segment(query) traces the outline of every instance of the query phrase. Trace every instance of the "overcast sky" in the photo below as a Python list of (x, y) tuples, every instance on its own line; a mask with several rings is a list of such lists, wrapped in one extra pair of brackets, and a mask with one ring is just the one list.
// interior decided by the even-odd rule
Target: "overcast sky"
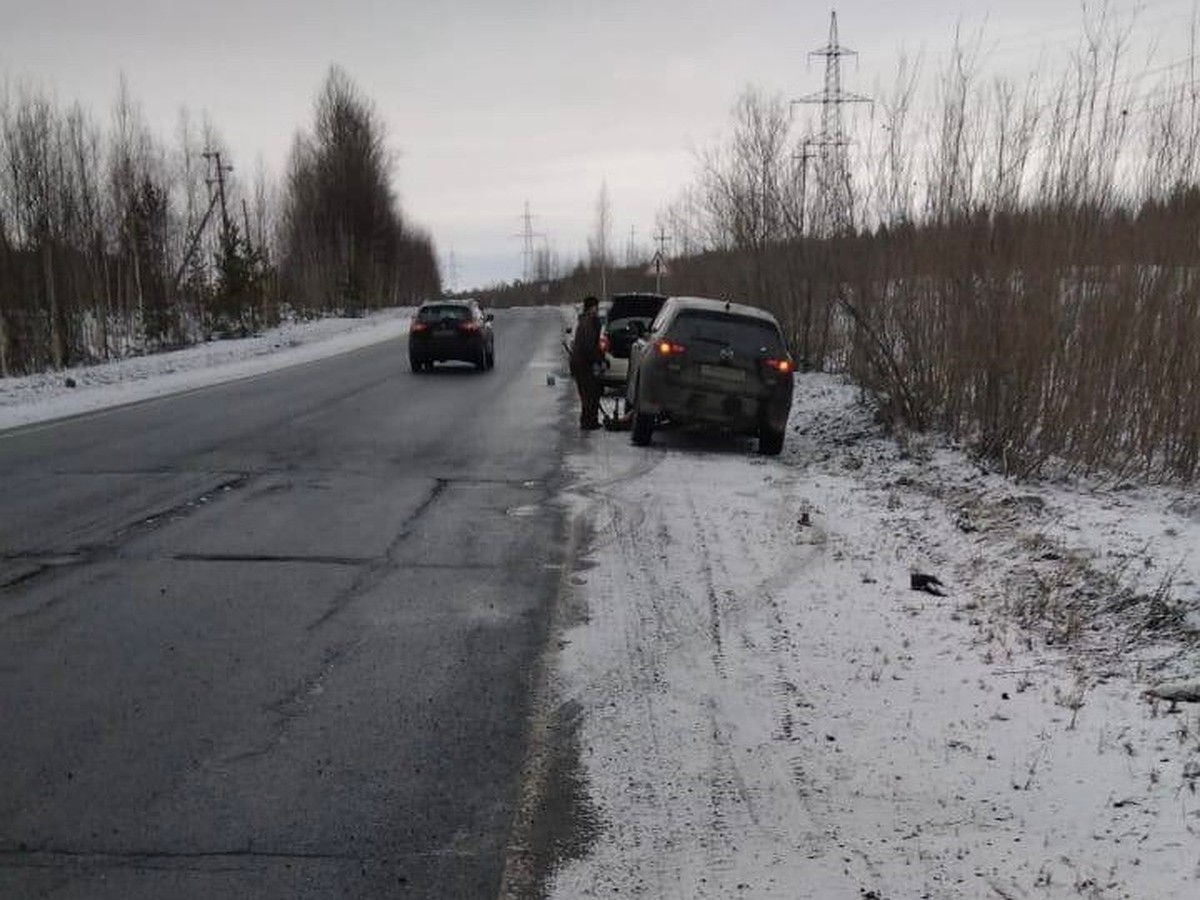
[[(1079, 44), (1083, 4), (1077, 0), (846, 0), (832, 5), (792, 0), (318, 0), (101, 0), (0, 0), (0, 77), (49, 89), (64, 103), (78, 100), (105, 120), (122, 73), (154, 130), (165, 142), (173, 139), (181, 108), (209, 116), (230, 148), (239, 171), (252, 172), (260, 157), (272, 173), (282, 172), (295, 131), (310, 125), (314, 97), (331, 64), (340, 64), (379, 108), (398, 158), (394, 181), (407, 216), (432, 232), (446, 272), (453, 252), (458, 288), (522, 276), (521, 213), (528, 200), (536, 229), (568, 264), (584, 252), (601, 183), (607, 181), (614, 224), (613, 244), (623, 250), (634, 228), (637, 243), (648, 246), (657, 213), (693, 179), (695, 153), (728, 130), (732, 105), (748, 85), (791, 98), (821, 90), (824, 62), (808, 55), (826, 42), (831, 8), (837, 8), (841, 42), (859, 53), (844, 65), (844, 88), (868, 95), (887, 89), (901, 53), (925, 55), (925, 68), (932, 69), (953, 43), (955, 31), (982, 36), (988, 66), (1017, 73), (1062, 58)], [(1136, 12), (1139, 41), (1157, 41), (1155, 61), (1170, 64), (1187, 56), (1193, 0), (1114, 0), (1109, 5), (1121, 17)]]

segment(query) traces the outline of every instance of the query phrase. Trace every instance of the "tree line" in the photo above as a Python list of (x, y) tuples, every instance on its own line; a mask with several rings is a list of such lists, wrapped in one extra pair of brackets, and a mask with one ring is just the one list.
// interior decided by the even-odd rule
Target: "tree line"
[(318, 316), (409, 303), (440, 290), (441, 277), (431, 236), (405, 219), (390, 182), (393, 162), (384, 125), (372, 103), (340, 68), (333, 67), (316, 97), (312, 130), (297, 133), (282, 182), (275, 185), (261, 166), (251, 178), (240, 178), (214, 125), (181, 114), (177, 133), (169, 143), (154, 135), (123, 81), (107, 124), (78, 104), (60, 105), (46, 92), (30, 86), (7, 86), (0, 94), (0, 377), (120, 357), (255, 331), (287, 315)]
[[(1024, 80), (984, 79), (975, 47), (956, 45), (925, 95), (920, 63), (902, 59), (889, 92), (877, 101), (865, 135), (849, 149), (850, 175), (842, 184), (829, 148), (804, 141), (783, 98), (750, 88), (738, 99), (729, 137), (699, 154), (692, 184), (662, 212), (660, 224), (672, 239), (666, 293), (729, 297), (764, 307), (777, 314), (802, 365), (845, 372), (874, 397), (881, 416), (902, 433), (937, 427), (1013, 475), (1037, 474), (1051, 461), (1072, 471), (1194, 480), (1200, 471), (1200, 103), (1194, 61), (1152, 68), (1161, 79), (1152, 86), (1125, 76), (1129, 34), (1103, 18), (1088, 24), (1068, 67), (1056, 79), (1036, 72)], [(602, 287), (596, 259), (589, 259), (540, 294), (573, 299)], [(643, 265), (608, 270), (608, 290), (653, 290)], [(831, 215), (830, 195), (844, 205)]]

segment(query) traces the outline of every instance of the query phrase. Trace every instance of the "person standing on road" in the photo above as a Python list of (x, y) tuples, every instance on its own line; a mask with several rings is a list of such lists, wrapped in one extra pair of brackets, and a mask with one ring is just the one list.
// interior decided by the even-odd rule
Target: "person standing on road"
[(600, 344), (599, 300), (594, 296), (587, 296), (583, 302), (583, 310), (577, 319), (570, 357), (570, 367), (580, 398), (580, 429), (591, 430), (600, 428), (599, 413), (601, 390), (597, 369), (605, 360)]

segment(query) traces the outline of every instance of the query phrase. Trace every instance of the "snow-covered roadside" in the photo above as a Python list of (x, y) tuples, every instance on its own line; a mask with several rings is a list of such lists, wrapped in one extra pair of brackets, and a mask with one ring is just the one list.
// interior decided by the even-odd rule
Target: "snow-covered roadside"
[[(591, 433), (567, 462), (575, 474), (574, 510), (594, 525), (592, 553), (576, 576), (591, 618), (566, 635), (558, 672), (561, 698), (582, 708), (583, 766), (603, 828), (588, 857), (565, 864), (556, 874), (553, 896), (900, 898), (1001, 897), (1191, 898), (1200, 894), (1200, 706), (1148, 701), (1141, 689), (1158, 681), (1200, 676), (1195, 634), (1200, 608), (1200, 496), (1163, 488), (1015, 484), (981, 471), (955, 451), (912, 440), (903, 447), (878, 432), (848, 386), (826, 376), (804, 376), (784, 457), (765, 461), (738, 442), (665, 438), (649, 451), (631, 447), (625, 434)], [(412, 311), (394, 310), (366, 318), (298, 323), (264, 335), (30, 379), (0, 380), (0, 429), (254, 374), (402, 335)], [(950, 594), (941, 598), (908, 589), (910, 569), (938, 574)]]
[(141, 356), (68, 370), (0, 380), (0, 430), (142, 400), (253, 375), (341, 353), (407, 334), (413, 307), (385, 309), (359, 318), (333, 318), (288, 322), (250, 338), (212, 342), (170, 352)]
[[(602, 829), (588, 855), (560, 866), (550, 890), (553, 897), (757, 898), (1196, 897), (1200, 886), (1200, 707), (1147, 700), (1142, 690), (1160, 680), (1200, 675), (1194, 632), (1200, 603), (1200, 521), (1194, 492), (1013, 483), (981, 471), (958, 452), (886, 439), (837, 378), (802, 377), (786, 453), (778, 462), (756, 458), (743, 443), (665, 437), (648, 451), (631, 447), (623, 434), (595, 433), (571, 457), (576, 513), (591, 522), (595, 542), (576, 579), (589, 619), (565, 634), (557, 668), (562, 701), (582, 708), (582, 765)], [(945, 598), (911, 590), (912, 571), (935, 574), (947, 585)]]

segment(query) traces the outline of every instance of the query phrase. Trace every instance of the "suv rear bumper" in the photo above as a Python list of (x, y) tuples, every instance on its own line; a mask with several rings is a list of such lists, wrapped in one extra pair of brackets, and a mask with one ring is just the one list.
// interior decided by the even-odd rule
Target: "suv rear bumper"
[(790, 387), (774, 390), (765, 396), (756, 396), (678, 385), (666, 385), (653, 392), (645, 392), (638, 400), (638, 408), (643, 413), (661, 418), (678, 425), (714, 427), (742, 433), (755, 434), (764, 426), (775, 432), (781, 432), (785, 429), (791, 407), (792, 391)]

